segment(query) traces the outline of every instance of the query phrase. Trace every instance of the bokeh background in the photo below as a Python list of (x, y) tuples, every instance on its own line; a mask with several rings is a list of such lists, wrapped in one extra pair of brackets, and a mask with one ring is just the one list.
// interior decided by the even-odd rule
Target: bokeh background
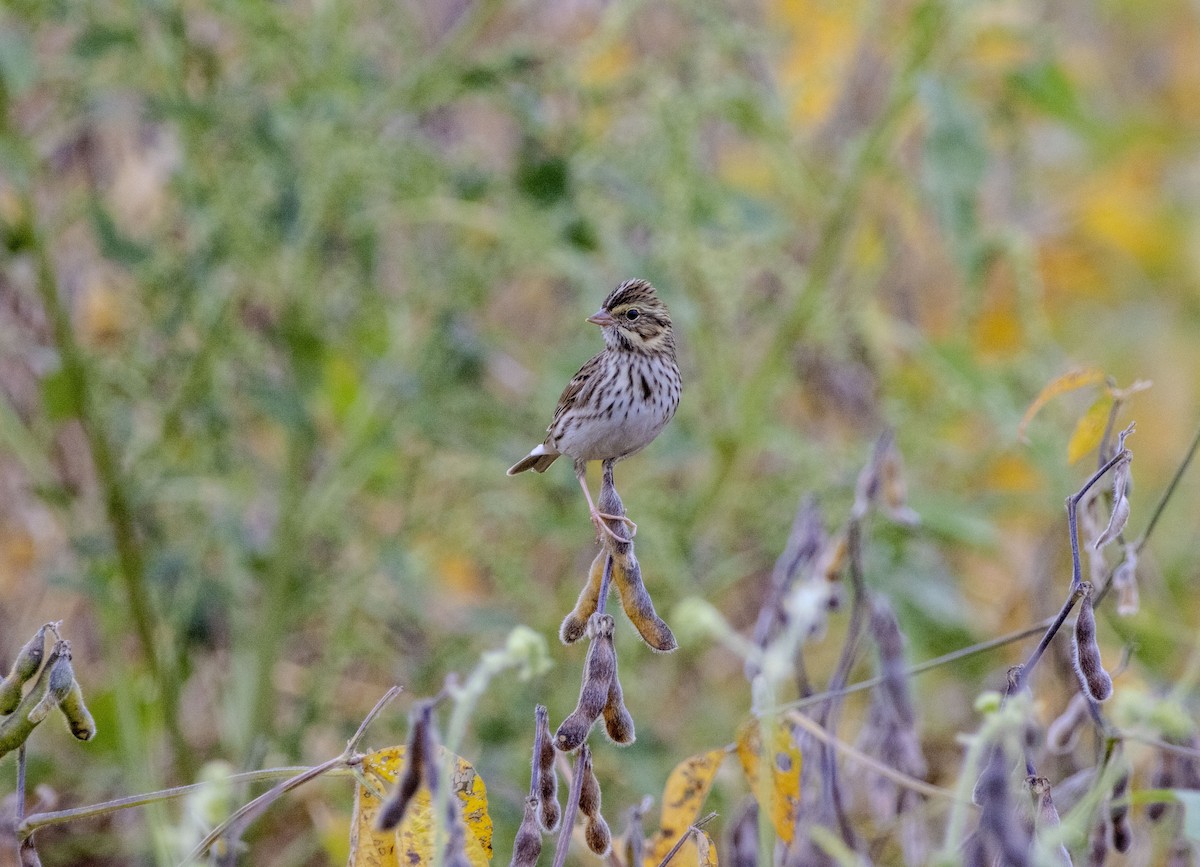
[[(526, 782), (533, 703), (547, 702), (556, 721), (574, 706), (583, 651), (554, 640), (595, 552), (585, 508), (568, 466), (511, 479), (503, 471), (539, 440), (564, 382), (601, 344), (585, 318), (622, 278), (651, 278), (673, 310), (686, 386), (678, 417), (650, 449), (618, 467), (617, 484), (639, 528), (639, 558), (661, 614), (698, 595), (748, 631), (802, 495), (816, 495), (832, 530), (845, 518), (857, 473), (881, 430), (895, 428), (920, 529), (871, 524), (866, 579), (897, 606), (914, 661), (1024, 626), (1056, 610), (1070, 569), (1062, 502), (1096, 466), (1094, 453), (1069, 464), (1066, 443), (1098, 388), (1054, 400), (1018, 439), (1020, 415), (1047, 381), (1078, 365), (1154, 386), (1132, 398), (1120, 422), (1136, 419), (1131, 530), (1140, 531), (1190, 442), (1200, 411), (1200, 15), (1194, 2), (854, 0), (477, 2), (196, 0), (10, 0), (0, 12), (0, 220), (0, 661), (5, 663), (41, 622), (62, 618), (101, 736), (79, 745), (57, 724), (34, 733), (30, 775), (70, 806), (192, 781), (214, 760), (242, 768), (317, 762), (334, 755), (389, 684), (426, 696), (524, 623), (551, 641), (552, 672), (523, 684), (506, 677), (483, 698), (463, 749), (490, 786), (498, 858), (507, 860)], [(597, 766), (613, 815), (660, 787), (675, 761), (729, 741), (751, 702), (739, 659), (709, 639), (688, 635), (673, 656), (651, 655), (619, 620), (621, 675), (640, 738), (630, 750), (598, 749)], [(1129, 640), (1140, 648), (1117, 690), (1150, 695), (1177, 682), (1195, 645), (1198, 477), (1185, 478), (1141, 560), (1142, 612), (1099, 625), (1109, 659)], [(58, 828), (38, 836), (46, 864), (171, 863), (195, 836), (187, 806), (172, 804)], [(345, 861), (351, 783), (341, 778), (300, 790), (249, 830), (247, 864), (337, 864)], [(933, 779), (952, 784), (974, 697), (1028, 650), (1020, 644), (940, 669), (915, 681)], [(808, 663), (818, 684), (829, 675), (843, 625), (836, 616)], [(374, 725), (368, 744), (403, 742), (406, 697)], [(731, 775), (713, 796), (726, 811), (743, 790)], [(1068, 693), (1046, 689), (1040, 710), (1050, 716)], [(851, 739), (862, 703), (850, 702), (844, 727)]]

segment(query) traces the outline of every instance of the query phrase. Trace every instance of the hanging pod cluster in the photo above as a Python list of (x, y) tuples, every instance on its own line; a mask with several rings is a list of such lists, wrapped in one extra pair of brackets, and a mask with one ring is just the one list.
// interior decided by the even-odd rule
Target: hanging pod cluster
[[(40, 627), (31, 639), (20, 649), (9, 672), (0, 683), (0, 757), (23, 744), (35, 728), (57, 707), (62, 713), (72, 734), (79, 740), (88, 741), (95, 736), (96, 728), (94, 720), (86, 705), (71, 663), (72, 658), (70, 642), (59, 637), (58, 623), (47, 623)], [(50, 652), (46, 653), (47, 631), (53, 634), (55, 640)]]

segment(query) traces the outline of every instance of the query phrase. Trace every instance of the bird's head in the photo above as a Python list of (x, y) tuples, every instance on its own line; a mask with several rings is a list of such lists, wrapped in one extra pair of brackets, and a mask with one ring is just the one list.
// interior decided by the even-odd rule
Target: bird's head
[(624, 282), (611, 292), (597, 312), (586, 321), (602, 327), (606, 343), (610, 348), (649, 353), (674, 352), (672, 325), (668, 309), (649, 282), (641, 279), (632, 279)]

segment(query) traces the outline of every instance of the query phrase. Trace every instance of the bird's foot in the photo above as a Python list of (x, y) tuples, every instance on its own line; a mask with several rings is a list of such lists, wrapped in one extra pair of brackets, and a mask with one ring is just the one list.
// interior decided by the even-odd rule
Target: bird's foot
[[(591, 518), (598, 532), (606, 532), (619, 543), (630, 543), (637, 532), (637, 524), (625, 516), (592, 511)], [(620, 535), (609, 526), (607, 521), (620, 521), (629, 527), (629, 533), (627, 537)]]

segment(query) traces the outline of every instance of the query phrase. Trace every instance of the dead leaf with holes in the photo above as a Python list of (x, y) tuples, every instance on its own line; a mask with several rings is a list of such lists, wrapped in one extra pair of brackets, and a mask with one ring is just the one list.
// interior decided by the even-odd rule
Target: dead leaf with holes
[[(801, 754), (796, 744), (791, 727), (782, 720), (776, 720), (772, 730), (769, 775), (760, 780), (760, 761), (763, 751), (759, 720), (751, 719), (739, 727), (737, 734), (737, 751), (745, 776), (760, 807), (766, 807), (776, 833), (786, 844), (792, 841), (799, 809)], [(763, 791), (763, 785), (769, 786), (769, 791)]]

